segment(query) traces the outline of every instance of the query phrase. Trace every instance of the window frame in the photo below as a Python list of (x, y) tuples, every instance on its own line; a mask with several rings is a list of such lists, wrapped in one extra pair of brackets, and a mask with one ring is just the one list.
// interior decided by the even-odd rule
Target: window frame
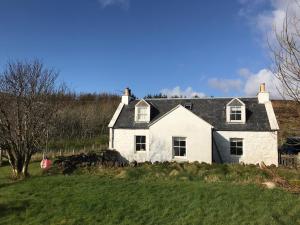
[[(137, 122), (147, 122), (148, 118), (148, 107), (146, 106), (137, 106), (137, 110), (136, 119)], [(143, 119), (140, 119), (140, 115), (143, 115), (144, 116)], [(145, 111), (141, 113), (140, 110), (144, 109), (143, 110)]]
[[(146, 152), (147, 150), (147, 136), (145, 135), (135, 135), (134, 138), (134, 148), (135, 152)], [(144, 150), (140, 150), (142, 149), (141, 147), (138, 151), (137, 146), (138, 145), (142, 146), (143, 145), (145, 146)], [(139, 137), (144, 137), (144, 141), (143, 143), (141, 139), (138, 143), (137, 138)]]
[[(173, 136), (172, 139), (172, 148), (173, 158), (182, 159), (186, 159), (187, 157), (187, 138), (182, 136)], [(180, 156), (181, 148), (184, 149), (185, 153), (185, 155), (184, 156)], [(175, 155), (175, 148), (179, 148), (179, 155)], [(180, 139), (178, 140), (179, 144), (180, 145), (175, 145), (175, 139)], [(184, 141), (185, 144), (181, 146), (181, 142)]]
[[(229, 148), (231, 157), (232, 156), (239, 157), (243, 156), (244, 152), (244, 139), (242, 138), (230, 138), (229, 143)], [(234, 147), (233, 145), (232, 147), (232, 143), (235, 143)], [(241, 145), (238, 145), (239, 142), (241, 142)], [(233, 150), (234, 148), (234, 152)], [(240, 152), (239, 150), (240, 148)], [(242, 154), (239, 154), (240, 153)]]
[[(230, 107), (229, 112), (229, 116), (230, 122), (241, 122), (242, 120), (242, 106), (228, 106)], [(241, 116), (240, 117), (240, 119), (236, 119), (237, 115)], [(235, 119), (232, 119), (232, 115), (234, 115)], [(236, 109), (240, 109), (238, 110), (236, 110)], [(234, 111), (233, 109), (234, 109), (235, 109)]]

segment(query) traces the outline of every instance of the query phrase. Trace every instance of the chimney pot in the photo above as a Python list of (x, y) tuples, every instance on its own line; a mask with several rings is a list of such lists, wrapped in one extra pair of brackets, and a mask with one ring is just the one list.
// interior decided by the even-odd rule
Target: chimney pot
[(126, 88), (125, 88), (124, 92), (124, 96), (131, 96), (131, 91), (128, 87)]
[(132, 99), (131, 94), (131, 90), (127, 87), (126, 89), (125, 87), (124, 94), (122, 97), (122, 98), (121, 102), (126, 105), (130, 104), (129, 103)]
[(261, 83), (260, 86), (260, 92), (265, 92), (266, 91), (265, 84), (266, 83)]

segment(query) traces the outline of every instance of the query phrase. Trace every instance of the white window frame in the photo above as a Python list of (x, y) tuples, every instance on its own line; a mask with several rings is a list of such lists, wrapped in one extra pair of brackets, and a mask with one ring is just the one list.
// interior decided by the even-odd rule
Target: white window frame
[[(245, 124), (246, 122), (246, 107), (245, 103), (241, 101), (241, 100), (237, 98), (233, 98), (230, 102), (227, 103), (226, 108), (226, 121), (227, 123), (238, 124)], [(231, 113), (233, 108), (240, 108), (241, 114), (241, 119), (239, 120), (231, 120)], [(232, 104), (233, 100), (234, 101), (236, 100), (241, 103), (238, 105)]]
[[(243, 138), (230, 138), (229, 143), (230, 141), (229, 145), (230, 155), (232, 156), (239, 157), (243, 156), (244, 152), (244, 142)], [(237, 148), (238, 149), (241, 149), (241, 154), (237, 154), (238, 152)], [(235, 153), (233, 154), (232, 152), (232, 148), (235, 148)], [(237, 144), (239, 143), (237, 142), (241, 142), (241, 146)], [(232, 143), (235, 143), (234, 147), (233, 145), (232, 147)]]
[[(173, 136), (172, 139), (172, 148), (173, 158), (186, 159), (187, 157), (187, 139), (186, 137), (178, 136)], [(185, 155), (183, 156), (179, 156), (181, 155), (177, 156), (175, 154), (175, 147), (177, 148), (179, 148), (179, 152), (180, 152), (180, 148), (184, 148), (185, 150)], [(174, 141), (175, 143), (175, 139), (179, 139), (179, 143), (178, 147), (177, 145), (175, 146)], [(183, 145), (181, 146), (180, 142), (181, 142), (184, 141), (185, 143), (184, 147)]]
[[(149, 119), (147, 118), (148, 116), (148, 107), (142, 107), (138, 106), (137, 109), (137, 114), (136, 116), (137, 122), (145, 122)], [(143, 110), (143, 112), (139, 112), (141, 111)]]
[[(135, 135), (134, 138), (134, 148), (135, 152), (145, 152), (147, 149), (147, 136), (145, 135)], [(145, 142), (137, 142), (137, 137), (145, 137)], [(145, 145), (145, 149), (143, 150), (139, 149), (141, 150), (137, 150), (137, 145)]]
[[(149, 123), (150, 121), (151, 106), (143, 99), (136, 104), (135, 109), (135, 122), (140, 123)], [(140, 104), (145, 103), (142, 105)]]
[[(241, 122), (242, 120), (242, 112), (243, 114), (242, 106), (230, 106), (230, 116), (229, 114), (230, 118), (230, 122)], [(237, 115), (240, 115), (240, 119), (231, 119), (232, 114), (233, 116), (234, 114), (236, 118)], [(238, 112), (240, 113), (237, 113)]]

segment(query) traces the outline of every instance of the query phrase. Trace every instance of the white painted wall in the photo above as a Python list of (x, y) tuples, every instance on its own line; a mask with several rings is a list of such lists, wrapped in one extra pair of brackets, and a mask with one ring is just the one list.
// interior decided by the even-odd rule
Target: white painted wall
[[(151, 161), (169, 161), (173, 160), (182, 161), (188, 161), (192, 162), (195, 161), (211, 163), (212, 161), (212, 155), (211, 134), (212, 126), (197, 116), (187, 109), (182, 106), (180, 106), (175, 109), (150, 126), (150, 150), (149, 154)], [(173, 158), (173, 148), (172, 137), (186, 137), (186, 158)]]
[[(114, 138), (113, 149), (117, 150), (121, 155), (127, 159), (127, 160), (132, 161), (137, 160), (135, 161), (141, 162), (148, 161), (149, 159), (149, 130), (147, 129), (134, 129), (136, 130), (130, 129), (114, 129)], [(137, 135), (141, 135), (146, 136), (146, 151), (140, 151), (136, 152), (135, 149), (135, 136)]]
[[(150, 161), (154, 162), (157, 161), (170, 161), (174, 160), (181, 161), (188, 161), (192, 162), (195, 161), (212, 163), (212, 153), (211, 132), (212, 126), (188, 110), (181, 106), (172, 111), (158, 121), (150, 126), (149, 130), (145, 129), (114, 129), (114, 141), (113, 146), (115, 150), (119, 151), (121, 155), (130, 161), (135, 160), (139, 162)], [(186, 137), (186, 145), (187, 158), (174, 158), (173, 155), (172, 137), (176, 136), (181, 137)], [(146, 135), (146, 152), (135, 152), (135, 135)]]
[[(259, 163), (263, 161), (265, 164), (269, 165), (273, 164), (278, 166), (278, 160), (277, 131), (269, 132), (248, 132), (244, 131), (240, 132), (234, 131), (215, 131), (214, 134), (215, 142), (218, 148), (224, 163), (230, 163), (243, 162), (247, 164), (255, 164)], [(230, 138), (243, 138), (243, 156), (235, 156), (230, 154)], [(220, 162), (214, 145), (213, 155), (217, 162)]]

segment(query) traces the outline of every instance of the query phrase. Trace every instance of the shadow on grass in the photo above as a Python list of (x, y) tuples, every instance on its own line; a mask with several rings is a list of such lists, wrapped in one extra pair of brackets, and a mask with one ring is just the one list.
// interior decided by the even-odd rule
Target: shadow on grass
[(2, 167), (9, 166), (10, 165), (8, 161), (7, 160), (3, 160), (1, 165), (0, 168)]
[(13, 214), (22, 212), (22, 211), (26, 210), (26, 207), (28, 207), (28, 201), (23, 201), (21, 202), (16, 203), (11, 202), (10, 204), (6, 204), (0, 203), (0, 217), (3, 217), (9, 215), (13, 213)]
[(5, 183), (0, 183), (0, 189), (3, 188), (10, 186), (16, 183), (17, 182), (7, 182)]

